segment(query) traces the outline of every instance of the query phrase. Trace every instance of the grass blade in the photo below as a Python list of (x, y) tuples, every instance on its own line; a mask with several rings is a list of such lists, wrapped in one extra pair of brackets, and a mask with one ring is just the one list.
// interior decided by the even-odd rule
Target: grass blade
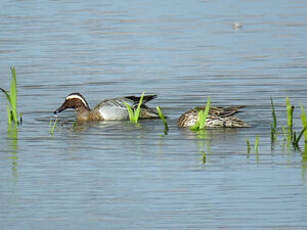
[(11, 127), (11, 111), (8, 103), (7, 101), (6, 108), (8, 123), (8, 127)]
[(195, 131), (197, 131), (205, 128), (205, 125), (206, 119), (208, 115), (210, 107), (210, 97), (208, 97), (206, 105), (205, 110), (199, 110), (198, 113), (197, 121), (195, 123), (190, 129), (190, 130)]
[(7, 91), (1, 88), (0, 89), (5, 95), (7, 100), (6, 108), (7, 116), (8, 124), (9, 128), (11, 126), (12, 114), (11, 107), (12, 109), (11, 103), (12, 105), (10, 96), (7, 92)]
[(168, 131), (169, 130), (168, 125), (162, 113), (162, 111), (161, 111), (159, 106), (157, 106), (156, 109), (158, 113), (160, 118), (162, 121), (164, 125), (164, 134), (167, 135)]
[(275, 140), (276, 136), (275, 135), (275, 131), (273, 127), (274, 126), (273, 123), (270, 123), (271, 138), (271, 140), (272, 144)]
[(130, 123), (131, 122), (137, 124), (138, 122), (140, 112), (143, 99), (144, 95), (145, 92), (143, 92), (140, 98), (138, 105), (136, 109), (132, 109), (130, 105), (124, 101), (123, 100), (123, 104), (126, 106), (129, 116)]
[(304, 111), (303, 106), (301, 106), (301, 114), (300, 116), (303, 129), (305, 129), (304, 133), (303, 131), (304, 135), (304, 140), (306, 144), (307, 141), (307, 130), (304, 128), (307, 128), (307, 122), (306, 113)]
[[(298, 144), (300, 140), (303, 135), (304, 134), (305, 136), (304, 132), (305, 134), (307, 131), (307, 126), (303, 128), (300, 132), (297, 138), (295, 138), (293, 144), (294, 146), (298, 146)], [(305, 142), (306, 144), (306, 141)]]
[(139, 116), (142, 103), (145, 91), (144, 90), (140, 98), (137, 108), (134, 112), (134, 122), (137, 123), (138, 123), (138, 120)]
[(284, 136), (285, 139), (286, 137), (286, 130), (284, 126), (281, 126), (283, 136)]
[(10, 88), (10, 92), (11, 104), (13, 116), (14, 123), (17, 124), (18, 120), (17, 119), (17, 83), (16, 79), (15, 68), (13, 67), (11, 67), (11, 71)]
[(206, 157), (206, 155), (204, 151), (202, 151), (202, 160), (203, 164), (205, 164), (207, 160)]
[(5, 94), (6, 98), (9, 103), (9, 104), (12, 108), (11, 98), (9, 94), (8, 95), (7, 91), (2, 88), (0, 88), (1, 91)]
[(208, 115), (210, 107), (210, 97), (208, 97), (205, 109), (206, 110), (202, 111), (202, 115), (200, 121), (200, 127), (198, 128), (203, 129), (204, 129), (205, 125), (206, 119)]
[(255, 141), (254, 150), (255, 148), (255, 153), (258, 153), (258, 148), (259, 136), (256, 136)]
[(128, 103), (124, 102), (122, 103), (126, 106), (129, 116), (129, 118), (130, 122), (135, 123), (134, 120), (134, 113), (132, 109)]
[(247, 151), (248, 155), (250, 152), (250, 148), (251, 150), (249, 139), (250, 138), (246, 137)]
[(198, 119), (197, 120), (191, 128), (190, 126), (190, 130), (195, 131), (196, 131), (200, 130), (199, 126), (200, 128), (200, 118), (202, 115), (202, 110), (201, 110), (199, 111), (198, 112)]
[(293, 120), (293, 114), (294, 106), (291, 106), (289, 100), (288, 96), (287, 98), (286, 96), (286, 106), (287, 118), (287, 122), (288, 130), (292, 137)]
[(275, 109), (272, 97), (270, 97), (272, 109), (272, 114), (273, 122), (272, 126), (274, 133), (275, 131), (277, 126), (277, 122)]
[(53, 135), (54, 134), (54, 130), (57, 122), (57, 117), (53, 122), (51, 118), (49, 124), (49, 135)]
[(293, 138), (292, 143), (295, 149), (296, 148), (298, 147), (298, 141), (296, 135), (296, 131), (294, 131), (293, 134)]

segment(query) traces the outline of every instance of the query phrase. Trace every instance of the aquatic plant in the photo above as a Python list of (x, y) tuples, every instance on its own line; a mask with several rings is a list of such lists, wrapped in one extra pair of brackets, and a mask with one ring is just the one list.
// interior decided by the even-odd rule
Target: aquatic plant
[(302, 129), (298, 135), (297, 137), (296, 132), (293, 132), (293, 136), (292, 141), (293, 146), (295, 149), (299, 149), (299, 142), (302, 136), (304, 135), (304, 142), (307, 143), (307, 122), (306, 115), (302, 106), (301, 107), (301, 112), (300, 117), (302, 125)]
[(205, 109), (200, 109), (198, 112), (198, 116), (197, 120), (194, 125), (189, 129), (193, 131), (198, 131), (204, 129), (205, 127), (206, 118), (207, 118), (209, 112), (210, 106), (210, 97), (208, 97)]
[(259, 140), (259, 136), (256, 136), (255, 141), (254, 147), (255, 153), (258, 153), (258, 146)]
[[(17, 105), (17, 83), (16, 79), (15, 68), (14, 67), (10, 67), (11, 71), (10, 88), (10, 93), (9, 93), (5, 90), (2, 88), (0, 88), (1, 91), (5, 94), (7, 101), (6, 108), (8, 124), (10, 127), (13, 119), (14, 124), (18, 124)], [(20, 116), (20, 121), (22, 121), (21, 114), (19, 114)]]
[(49, 124), (49, 135), (51, 135), (51, 137), (54, 133), (55, 127), (57, 122), (57, 118), (55, 118), (54, 122), (51, 118)]
[(248, 155), (249, 154), (251, 149), (249, 139), (250, 138), (246, 137), (247, 151)]
[[(255, 153), (258, 153), (258, 148), (259, 138), (257, 135), (255, 138), (254, 149)], [(246, 137), (247, 152), (249, 154), (251, 149), (251, 145), (248, 137)]]
[(275, 109), (272, 97), (270, 97), (272, 110), (272, 114), (273, 122), (272, 121), (270, 125), (271, 133), (271, 141), (274, 142), (276, 138), (277, 126), (277, 120), (276, 116)]
[(168, 133), (168, 129), (169, 131), (168, 125), (166, 121), (164, 116), (163, 115), (161, 110), (159, 106), (157, 106), (156, 109), (159, 115), (159, 116), (163, 123), (164, 127), (164, 134), (167, 135)]
[(8, 129), (7, 133), (8, 139), (10, 143), (10, 150), (11, 154), (10, 157), (8, 157), (11, 161), (11, 168), (12, 176), (16, 179), (17, 179), (18, 173), (17, 174), (18, 158), (18, 132), (17, 125), (12, 126), (14, 127)]
[(292, 137), (293, 125), (293, 116), (294, 106), (291, 106), (289, 100), (288, 96), (287, 98), (286, 96), (286, 107), (287, 119), (288, 135)]
[[(299, 149), (299, 144), (300, 140), (304, 135), (305, 144), (307, 141), (307, 120), (306, 115), (302, 106), (299, 108), (301, 108), (301, 112), (300, 117), (302, 125), (302, 129), (298, 132), (294, 131), (293, 115), (295, 107), (290, 104), (290, 102), (289, 97), (286, 97), (286, 110), (287, 122), (286, 126), (281, 126), (281, 133), (284, 138), (284, 144), (286, 140), (287, 142), (287, 146), (289, 149), (291, 142), (292, 144), (294, 149), (297, 150)], [(272, 114), (273, 120), (270, 125), (271, 131), (271, 141), (272, 145), (273, 145), (276, 138), (277, 134), (279, 134), (277, 128), (277, 120), (275, 112), (275, 110), (272, 98), (271, 97)]]
[(206, 155), (204, 151), (202, 151), (202, 163), (205, 164), (207, 160), (206, 157)]
[(305, 113), (303, 108), (301, 105), (301, 113), (300, 117), (303, 129), (305, 129), (304, 133), (303, 131), (304, 135), (304, 142), (307, 143), (307, 130), (306, 132), (307, 126), (307, 122), (306, 113)]
[(136, 109), (132, 109), (130, 105), (128, 103), (124, 102), (123, 102), (127, 109), (129, 114), (129, 118), (130, 122), (137, 124), (138, 122), (140, 111), (141, 105), (143, 100), (144, 94), (146, 92), (143, 92), (140, 98), (138, 105)]
[(281, 126), (283, 136), (284, 136), (285, 139), (286, 137), (286, 130), (284, 126)]
[(304, 127), (300, 132), (298, 136), (297, 137), (296, 132), (294, 132), (293, 137), (293, 138), (292, 142), (294, 149), (299, 149), (299, 145), (298, 145), (301, 138), (305, 132), (306, 130), (307, 132), (307, 127)]

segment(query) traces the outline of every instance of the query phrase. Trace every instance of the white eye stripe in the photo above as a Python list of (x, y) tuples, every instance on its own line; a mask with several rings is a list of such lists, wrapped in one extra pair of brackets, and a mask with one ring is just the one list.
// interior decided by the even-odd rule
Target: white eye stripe
[(83, 104), (87, 107), (87, 104), (83, 98), (77, 95), (71, 95), (67, 97), (66, 96), (66, 100), (73, 99), (77, 99), (81, 100)]

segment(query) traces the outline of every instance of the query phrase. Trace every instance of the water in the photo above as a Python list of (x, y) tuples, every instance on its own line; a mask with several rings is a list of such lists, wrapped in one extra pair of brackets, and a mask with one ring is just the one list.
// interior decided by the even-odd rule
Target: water
[[(0, 87), (9, 89), (9, 66), (16, 66), (18, 86), (19, 111), (24, 113), (24, 123), (18, 127), (17, 139), (7, 132), (4, 95), (0, 97), (0, 147), (0, 229), (240, 229), (306, 229), (307, 194), (306, 189), (306, 154), (288, 148), (280, 135), (272, 151), (270, 137), (270, 126), (271, 118), (270, 95), (275, 101), (279, 125), (286, 125), (285, 97), (289, 95), (291, 103), (297, 107), (294, 114), (295, 130), (300, 131), (299, 105), (307, 106), (306, 74), (307, 60), (306, 36), (307, 7), (305, 1), (124, 1), (111, 2), (103, 1), (13, 1), (3, 0), (0, 4)], [(150, 105), (160, 105), (164, 113), (168, 115), (169, 134), (163, 137), (163, 124), (158, 120), (141, 122), (141, 126), (137, 128), (127, 122), (104, 122), (73, 128), (74, 112), (63, 112), (53, 137), (48, 134), (49, 120), (54, 110), (63, 102), (65, 96), (72, 92), (79, 92), (84, 95), (92, 107), (104, 98), (128, 95), (139, 95), (144, 91), (160, 95)], [(249, 129), (229, 129), (209, 130), (203, 135), (197, 135), (191, 131), (176, 128), (176, 120), (182, 112), (196, 105), (204, 104), (208, 95), (214, 105), (247, 105), (239, 117), (253, 126)], [(247, 153), (246, 138), (253, 144), (255, 136), (259, 136), (259, 154)], [(232, 25), (237, 22), (244, 26), (238, 30), (233, 30)], [(202, 151), (206, 153), (206, 164), (202, 162)], [(305, 146), (300, 142), (302, 152)]]

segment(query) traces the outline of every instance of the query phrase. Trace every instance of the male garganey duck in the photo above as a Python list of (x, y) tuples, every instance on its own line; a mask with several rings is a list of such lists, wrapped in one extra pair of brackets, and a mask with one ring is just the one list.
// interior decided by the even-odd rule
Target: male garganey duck
[[(59, 113), (68, 108), (75, 109), (77, 121), (81, 122), (86, 121), (93, 121), (116, 120), (125, 120), (129, 119), (129, 115), (126, 107), (123, 102), (128, 103), (133, 109), (138, 105), (140, 98), (135, 96), (130, 96), (108, 99), (104, 100), (98, 104), (91, 110), (87, 102), (84, 98), (80, 93), (71, 93), (66, 97), (64, 103), (53, 113), (55, 114)], [(139, 118), (142, 119), (150, 119), (159, 118), (159, 115), (152, 109), (146, 106), (145, 104), (156, 97), (156, 95), (144, 95), (142, 103)]]
[[(210, 128), (216, 128), (220, 127), (229, 128), (245, 128), (250, 127), (249, 125), (238, 118), (238, 117), (234, 116), (235, 113), (239, 112), (240, 107), (241, 108), (245, 106), (231, 106), (229, 107), (210, 107), (208, 115), (206, 119), (205, 126), (205, 127)], [(199, 106), (194, 108), (187, 111), (180, 116), (177, 121), (177, 126), (181, 128), (183, 128), (190, 127), (194, 125), (198, 118), (198, 111), (203, 110), (206, 108), (203, 106)]]

